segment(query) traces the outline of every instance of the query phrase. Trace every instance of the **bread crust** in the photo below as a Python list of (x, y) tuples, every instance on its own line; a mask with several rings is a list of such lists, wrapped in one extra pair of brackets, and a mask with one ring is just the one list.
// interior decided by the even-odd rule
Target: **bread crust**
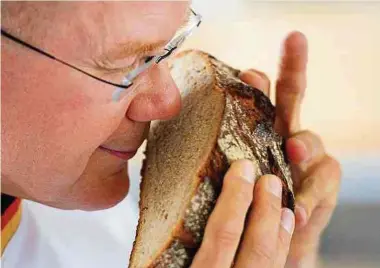
[[(206, 53), (199, 51), (186, 51), (177, 55), (176, 58), (182, 57), (189, 53), (197, 53), (202, 55), (209, 63), (215, 71), (215, 85), (214, 89), (220, 92), (227, 99), (234, 101), (242, 110), (246, 115), (246, 120), (244, 123), (253, 131), (249, 135), (254, 135), (256, 142), (267, 141), (267, 139), (261, 140), (257, 138), (261, 135), (272, 137), (270, 145), (264, 144), (260, 147), (255, 147), (255, 149), (260, 151), (253, 154), (258, 158), (257, 164), (261, 172), (256, 175), (268, 173), (274, 174), (282, 178), (283, 188), (283, 194), (282, 205), (294, 210), (294, 196), (288, 168), (288, 164), (284, 148), (284, 139), (278, 136), (273, 129), (275, 114), (275, 109), (268, 97), (264, 95), (261, 91), (250, 86), (240, 81), (237, 77), (240, 71), (232, 68), (219, 61), (214, 57)], [(183, 211), (179, 221), (173, 228), (173, 232), (161, 249), (144, 267), (167, 267), (167, 264), (175, 258), (179, 262), (171, 267), (188, 267), (201, 242), (205, 225), (207, 221), (202, 220), (197, 222), (201, 227), (197, 226), (191, 230), (186, 223), (186, 211)], [(194, 179), (196, 186), (191, 198), (188, 202), (188, 210), (191, 209), (191, 204), (199, 193), (202, 185), (205, 187), (206, 183), (212, 184), (213, 196), (213, 201), (207, 200), (205, 207), (209, 207), (212, 202), (211, 211), (207, 212), (209, 216), (221, 190), (224, 176), (230, 164), (233, 159), (222, 149), (218, 141), (224, 133), (221, 132), (217, 140), (215, 140), (214, 148), (208, 158), (199, 169), (197, 175)], [(141, 172), (142, 180), (140, 186), (143, 192), (145, 187), (144, 174), (146, 167), (149, 163), (144, 159)], [(140, 218), (136, 233), (136, 238), (140, 230), (140, 221), (144, 213), (144, 200), (140, 199), (139, 205), (140, 209)], [(130, 257), (130, 268), (134, 257), (136, 240), (135, 241)], [(250, 139), (251, 136), (240, 133), (245, 140)], [(221, 117), (219, 129), (222, 129), (223, 120)], [(262, 155), (266, 155), (265, 164), (263, 159), (259, 159)], [(253, 132), (258, 129), (262, 132)], [(145, 152), (146, 155), (150, 152)]]

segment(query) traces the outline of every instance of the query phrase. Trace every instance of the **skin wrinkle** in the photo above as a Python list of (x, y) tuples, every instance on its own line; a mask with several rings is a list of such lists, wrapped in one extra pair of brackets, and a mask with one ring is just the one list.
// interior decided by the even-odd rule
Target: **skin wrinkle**
[[(99, 67), (104, 70), (109, 72), (116, 71), (120, 71), (127, 72), (131, 70), (131, 67), (123, 68), (117, 68), (118, 64), (117, 65), (118, 60), (122, 60), (132, 56), (136, 55), (141, 58), (143, 57), (156, 55), (163, 50), (164, 46), (168, 43), (168, 40), (161, 40), (148, 44), (141, 42), (132, 40), (127, 43), (122, 43), (118, 44), (113, 48), (109, 50), (102, 54), (98, 57), (93, 58), (94, 63)], [(189, 8), (182, 24), (181, 28), (188, 24), (190, 18), (191, 12)], [(147, 14), (147, 16), (151, 15), (153, 14)]]
[(116, 46), (103, 54), (99, 58), (100, 61), (108, 62), (111, 63), (117, 60), (126, 58), (132, 55), (136, 56), (137, 55), (140, 57), (144, 56), (148, 56), (152, 54), (167, 43), (167, 40), (160, 40), (153, 43), (148, 44), (140, 42), (130, 42), (129, 44), (121, 43)]
[[(128, 162), (97, 148), (101, 146), (120, 151), (128, 151), (138, 149), (144, 139), (151, 120), (174, 117), (178, 112), (179, 103), (179, 92), (165, 64), (160, 64), (144, 72), (126, 94), (126, 98), (117, 103), (111, 101), (113, 87), (95, 80), (2, 37), (2, 90), (2, 107), (2, 176), (2, 192), (55, 207), (67, 209), (98, 210), (114, 206), (123, 199), (128, 192), (129, 182), (126, 171)], [(49, 5), (44, 2), (8, 2), (2, 4), (2, 25), (12, 34), (68, 62), (88, 59), (119, 44), (134, 40), (146, 45), (156, 42), (168, 41), (183, 22), (184, 15), (189, 6), (187, 2), (63, 2), (58, 5)], [(148, 19), (140, 15), (148, 13), (160, 14), (152, 16)], [(28, 19), (33, 18), (28, 26), (21, 27)], [(19, 22), (18, 9), (24, 9)], [(55, 9), (62, 12), (51, 12)], [(142, 28), (146, 32), (142, 36)], [(34, 12), (31, 16), (28, 12)], [(138, 29), (133, 31), (127, 29)]]
[[(56, 52), (51, 46), (51, 42), (54, 41), (51, 24), (52, 17), (58, 17), (63, 20), (67, 17), (65, 13), (74, 13), (69, 7), (71, 3), (67, 5), (63, 3), (57, 4), (52, 3), (42, 11), (33, 5), (25, 7), (21, 5), (12, 12), (6, 12), (3, 21), (5, 25), (9, 24), (11, 28), (24, 29), (21, 34), (17, 36), (32, 44), (73, 63), (77, 66), (89, 67), (89, 63), (93, 65), (92, 68), (96, 68), (96, 62), (106, 69), (115, 69), (114, 64), (115, 60), (125, 59), (131, 56), (146, 56), (158, 52), (158, 49), (164, 46), (174, 34), (176, 29), (164, 38), (160, 40), (155, 40), (149, 43), (143, 38), (133, 39), (128, 38), (115, 44), (112, 48), (108, 48), (107, 39), (110, 28), (103, 13), (103, 7), (97, 8), (95, 14), (91, 14), (91, 19), (98, 23), (95, 34), (87, 29), (93, 29), (91, 20), (87, 19), (88, 15), (88, 11), (82, 3), (73, 3), (78, 7), (74, 10), (76, 19), (72, 20), (66, 20), (70, 25), (69, 29), (74, 28), (80, 33), (73, 36), (73, 32), (59, 28), (53, 32), (60, 32), (60, 35), (55, 37), (55, 40), (62, 39), (61, 35), (67, 36), (71, 39), (74, 38), (78, 39), (78, 43), (83, 43), (93, 50), (93, 54), (86, 57), (75, 57), (75, 59), (71, 59), (65, 55), (60, 56), (59, 50)], [(141, 15), (140, 21), (160, 20), (167, 15), (162, 8), (154, 9), (149, 9), (140, 11)], [(131, 33), (136, 32), (145, 35), (145, 30), (137, 30), (140, 28), (125, 27), (125, 36)], [(189, 18), (190, 10), (187, 10), (178, 28), (187, 23)], [(96, 33), (102, 33), (101, 45), (96, 50), (93, 45), (98, 45), (99, 41), (96, 43), (92, 40), (97, 39)], [(16, 19), (10, 18), (9, 13), (13, 15), (19, 14), (20, 11), (22, 15)], [(147, 22), (146, 27), (154, 27), (154, 23), (148, 24)], [(37, 35), (30, 35), (29, 32), (37, 32)], [(73, 22), (78, 22), (81, 17), (80, 25), (77, 25)], [(58, 12), (61, 8), (64, 8), (64, 12)], [(10, 33), (16, 33), (13, 29)], [(46, 14), (53, 14), (50, 17)], [(99, 4), (104, 6), (104, 2)], [(42, 38), (37, 38), (37, 36), (42, 36)], [(27, 15), (32, 13), (33, 16)]]

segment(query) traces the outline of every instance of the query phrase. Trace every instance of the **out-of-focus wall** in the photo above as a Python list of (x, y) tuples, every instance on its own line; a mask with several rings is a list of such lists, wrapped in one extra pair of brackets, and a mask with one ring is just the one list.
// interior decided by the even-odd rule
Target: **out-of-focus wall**
[[(379, 230), (380, 220), (380, 143), (380, 2), (362, 1), (304, 1), (300, 2), (280, 1), (213, 1), (193, 0), (194, 9), (203, 15), (204, 20), (200, 28), (185, 44), (185, 48), (197, 48), (207, 51), (237, 68), (257, 68), (267, 73), (273, 82), (276, 78), (280, 53), (280, 46), (287, 33), (293, 30), (303, 31), (309, 41), (308, 83), (302, 111), (303, 128), (307, 128), (319, 134), (324, 141), (328, 151), (338, 158), (342, 165), (343, 177), (338, 207), (323, 237), (321, 250), (322, 256), (325, 261), (323, 267), (379, 267), (380, 234)], [(274, 83), (272, 83), (271, 97), (274, 101)]]
[[(276, 77), (280, 51), (280, 44), (287, 33), (293, 30), (300, 30), (308, 37), (310, 52), (308, 70), (308, 86), (304, 102), (302, 114), (303, 127), (311, 129), (320, 134), (331, 152), (342, 156), (373, 153), (380, 152), (380, 65), (380, 3), (372, 2), (306, 2), (232, 1), (211, 1), (193, 0), (193, 7), (204, 16), (204, 21), (199, 29), (185, 44), (185, 48), (194, 47), (207, 51), (238, 68), (257, 68), (266, 72), (274, 82)], [(272, 98), (274, 92), (272, 83)]]

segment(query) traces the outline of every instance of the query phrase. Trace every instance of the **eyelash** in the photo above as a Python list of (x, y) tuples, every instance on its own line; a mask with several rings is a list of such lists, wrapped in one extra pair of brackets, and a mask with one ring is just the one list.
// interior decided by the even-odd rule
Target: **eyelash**
[(98, 68), (103, 71), (105, 75), (109, 75), (122, 74), (124, 75), (140, 65), (148, 62), (152, 60), (155, 56), (151, 55), (147, 56), (145, 56), (140, 58), (139, 60), (135, 60), (135, 62), (125, 67), (115, 67), (113, 68), (109, 66), (105, 66), (102, 62), (96, 61), (95, 63)]
[(150, 56), (146, 56), (142, 57), (138, 61), (133, 63), (134, 64), (128, 65), (129, 66), (123, 68), (119, 68), (115, 69), (116, 72), (120, 72), (120, 73), (124, 74), (128, 72), (133, 70), (133, 69), (138, 67), (139, 66), (152, 60), (155, 56), (151, 55)]

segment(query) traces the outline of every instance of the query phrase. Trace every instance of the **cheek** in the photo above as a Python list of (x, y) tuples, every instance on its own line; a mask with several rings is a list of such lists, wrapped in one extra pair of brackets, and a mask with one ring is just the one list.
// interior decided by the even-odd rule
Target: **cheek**
[(51, 153), (57, 155), (56, 160), (65, 161), (67, 165), (73, 166), (79, 168), (77, 161), (82, 162), (89, 158), (96, 148), (106, 140), (118, 126), (122, 117), (122, 113), (107, 103), (105, 99), (101, 98), (81, 92), (79, 86), (75, 92), (71, 90), (67, 93), (46, 105), (44, 110), (40, 113), (45, 115), (45, 120), (41, 125), (42, 135), (46, 136), (45, 140), (48, 141), (47, 147)]
[(27, 73), (21, 77), (16, 77), (5, 83), (7, 89), (2, 96), (2, 144), (2, 156), (4, 153), (4, 173), (8, 175), (13, 184), (18, 185), (22, 192), (27, 192), (34, 199), (39, 199), (46, 193), (54, 193), (66, 188), (75, 183), (84, 170), (89, 159), (98, 146), (104, 142), (118, 126), (123, 116), (123, 108), (107, 101), (108, 94), (113, 91), (98, 82), (83, 78), (80, 74), (72, 74), (70, 70), (59, 68), (49, 73), (52, 67), (40, 63), (39, 67), (46, 67), (40, 72), (36, 71), (34, 75)]

